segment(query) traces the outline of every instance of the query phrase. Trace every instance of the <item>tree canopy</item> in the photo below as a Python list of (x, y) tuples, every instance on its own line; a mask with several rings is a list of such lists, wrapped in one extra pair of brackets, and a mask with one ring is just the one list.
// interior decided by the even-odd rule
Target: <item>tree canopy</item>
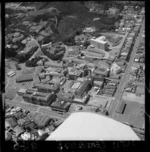
[(83, 27), (82, 23), (80, 23), (77, 19), (73, 18), (63, 18), (65, 19), (61, 20), (58, 26), (58, 31), (61, 36), (62, 34), (62, 37), (66, 37), (70, 35), (70, 33), (71, 33), (81, 30)]

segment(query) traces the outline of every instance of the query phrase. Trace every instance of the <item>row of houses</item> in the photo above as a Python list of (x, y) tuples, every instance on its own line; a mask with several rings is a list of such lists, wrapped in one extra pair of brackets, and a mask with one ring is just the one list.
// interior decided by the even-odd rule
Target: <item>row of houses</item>
[(136, 36), (137, 36), (139, 29), (138, 30), (138, 31), (135, 32), (133, 29), (132, 32), (129, 33), (126, 40), (125, 41), (125, 42), (121, 51), (118, 57), (120, 59), (127, 61), (129, 61), (130, 56), (132, 48), (134, 44)]
[(101, 95), (112, 96), (110, 97), (114, 96), (115, 93), (117, 89), (118, 83), (117, 81), (109, 80), (105, 79), (103, 82), (103, 83), (98, 93), (97, 94), (97, 95)]
[(23, 97), (24, 101), (31, 103), (45, 106), (49, 106), (56, 98), (56, 96), (53, 92), (49, 93), (39, 92), (41, 91), (37, 91), (30, 89), (26, 89), (28, 90), (19, 90), (18, 93), (20, 95)]
[[(20, 137), (22, 133), (23, 134), (27, 129), (34, 130), (36, 127), (37, 129), (37, 124), (29, 118), (28, 113), (24, 112), (21, 108), (15, 108), (17, 109), (15, 112), (14, 108), (11, 108), (8, 112), (8, 108), (6, 112), (5, 127), (7, 135), (9, 134), (9, 138), (8, 136), (6, 137), (9, 141), (10, 138), (15, 135), (16, 137)], [(14, 132), (14, 133), (12, 136), (12, 132)]]

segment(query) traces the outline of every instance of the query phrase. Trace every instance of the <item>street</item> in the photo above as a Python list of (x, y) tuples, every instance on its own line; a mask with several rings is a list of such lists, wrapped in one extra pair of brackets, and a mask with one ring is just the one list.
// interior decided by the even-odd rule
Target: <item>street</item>
[(117, 89), (114, 100), (112, 101), (108, 111), (110, 117), (115, 118), (115, 111), (121, 100), (125, 85), (129, 79), (129, 77), (131, 69), (134, 59), (135, 55), (137, 51), (138, 46), (139, 46), (142, 35), (143, 30), (145, 27), (145, 18), (142, 24), (142, 28), (141, 26), (140, 33), (138, 35), (138, 37), (137, 37), (133, 48), (132, 51), (129, 63), (128, 64), (122, 79)]
[[(62, 115), (57, 113), (56, 112), (45, 109), (41, 109), (41, 106), (39, 106), (27, 103), (23, 103), (16, 101), (5, 100), (5, 103), (9, 105), (17, 107), (21, 107), (22, 109), (26, 109), (33, 112), (42, 113), (48, 115), (50, 115), (52, 117), (63, 120), (67, 117), (66, 115)], [(43, 106), (42, 108), (44, 108)]]

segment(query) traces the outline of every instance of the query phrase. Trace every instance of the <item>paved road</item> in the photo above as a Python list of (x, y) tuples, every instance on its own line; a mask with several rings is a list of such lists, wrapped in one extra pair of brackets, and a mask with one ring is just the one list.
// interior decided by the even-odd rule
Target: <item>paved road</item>
[(52, 111), (49, 109), (36, 105), (23, 102), (22, 102), (15, 100), (5, 100), (5, 103), (11, 105), (11, 106), (20, 107), (23, 109), (26, 109), (30, 111), (41, 113), (48, 115), (50, 115), (52, 117), (57, 118), (63, 120), (67, 118), (68, 116), (68, 114), (62, 115), (63, 114), (59, 114), (56, 112)]
[(9, 78), (5, 87), (5, 91), (8, 85), (9, 86), (10, 79)]
[(138, 37), (136, 39), (135, 43), (133, 47), (133, 50), (132, 51), (130, 60), (126, 69), (122, 79), (118, 87), (117, 91), (115, 95), (115, 97), (111, 104), (108, 113), (109, 111), (109, 116), (113, 118), (115, 118), (115, 110), (119, 103), (120, 103), (124, 89), (126, 83), (129, 79), (129, 75), (131, 74), (129, 74), (131, 70), (135, 55), (137, 51), (137, 49), (139, 45), (142, 35), (142, 33), (145, 27), (145, 18), (143, 22)]

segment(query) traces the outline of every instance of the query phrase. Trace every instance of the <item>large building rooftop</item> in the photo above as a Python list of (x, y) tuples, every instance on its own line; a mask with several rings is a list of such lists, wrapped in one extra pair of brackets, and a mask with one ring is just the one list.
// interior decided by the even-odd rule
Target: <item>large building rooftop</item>
[(100, 43), (104, 44), (108, 43), (105, 41), (105, 37), (103, 36), (99, 37), (94, 39), (95, 38), (90, 39)]

